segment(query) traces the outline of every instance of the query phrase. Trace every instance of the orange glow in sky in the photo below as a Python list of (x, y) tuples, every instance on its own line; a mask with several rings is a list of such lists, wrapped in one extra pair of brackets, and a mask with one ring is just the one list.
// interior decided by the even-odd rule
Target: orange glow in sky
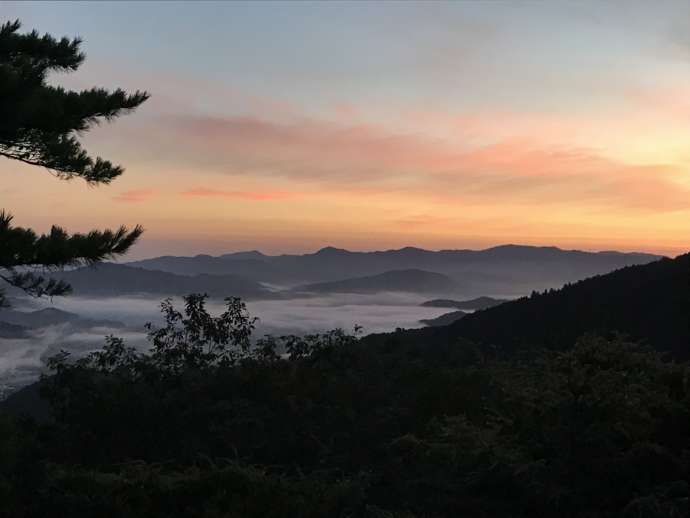
[(87, 62), (79, 72), (52, 79), (73, 89), (96, 85), (150, 90), (152, 99), (136, 111), (83, 137), (89, 151), (126, 166), (126, 174), (109, 186), (91, 188), (78, 181), (63, 182), (38, 169), (0, 159), (2, 206), (14, 213), (16, 224), (46, 231), (53, 222), (74, 231), (140, 222), (148, 231), (130, 257), (170, 254), (222, 253), (252, 248), (271, 253), (312, 251), (326, 245), (362, 250), (416, 246), (428, 248), (477, 248), (507, 243), (554, 245), (566, 248), (637, 250), (675, 255), (690, 249), (690, 40), (689, 11), (682, 3), (650, 4), (624, 4), (572, 3), (499, 4), (495, 3), (339, 5), (221, 4), (183, 5), (186, 15), (170, 4), (146, 4), (163, 22), (149, 30), (136, 20), (127, 26), (127, 41), (119, 46), (121, 25), (93, 23), (104, 16), (127, 18), (131, 4), (83, 5), (78, 17), (70, 4), (4, 4), (9, 17), (21, 18), (26, 29), (84, 37)]

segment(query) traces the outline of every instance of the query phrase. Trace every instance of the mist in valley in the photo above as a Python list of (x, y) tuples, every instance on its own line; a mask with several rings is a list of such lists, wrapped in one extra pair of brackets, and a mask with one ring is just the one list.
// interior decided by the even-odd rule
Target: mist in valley
[[(46, 368), (46, 360), (64, 350), (77, 357), (101, 348), (107, 335), (122, 337), (129, 345), (145, 351), (149, 346), (144, 325), (150, 321), (154, 326), (162, 324), (160, 309), (161, 298), (152, 296), (85, 297), (69, 296), (50, 300), (36, 299), (16, 299), (13, 310), (30, 311), (52, 308), (76, 314), (85, 319), (114, 321), (123, 325), (86, 327), (69, 322), (30, 330), (28, 338), (0, 338), (0, 395), (8, 393), (37, 379)], [(447, 308), (419, 306), (429, 298), (423, 295), (402, 293), (378, 293), (374, 294), (340, 294), (279, 300), (248, 301), (247, 306), (250, 315), (257, 318), (254, 339), (267, 334), (306, 334), (340, 328), (350, 332), (356, 326), (360, 326), (365, 334), (391, 331), (397, 328), (423, 327), (419, 320), (434, 318), (448, 312)], [(223, 300), (210, 298), (206, 303), (212, 315), (223, 312)], [(178, 309), (183, 309), (183, 300), (176, 296), (173, 301)]]

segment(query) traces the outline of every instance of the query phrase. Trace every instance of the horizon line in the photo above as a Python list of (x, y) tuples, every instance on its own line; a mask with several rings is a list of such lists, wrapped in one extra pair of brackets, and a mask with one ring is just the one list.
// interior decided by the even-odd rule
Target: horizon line
[(673, 255), (669, 255), (645, 251), (624, 251), (612, 249), (603, 249), (599, 250), (578, 248), (564, 248), (553, 245), (536, 245), (512, 243), (508, 243), (482, 248), (443, 248), (437, 249), (423, 248), (409, 245), (398, 248), (394, 248), (379, 250), (352, 250), (331, 245), (326, 245), (313, 251), (306, 251), (302, 253), (285, 253), (269, 254), (257, 249), (232, 251), (215, 255), (204, 253), (192, 255), (183, 255), (163, 254), (132, 260), (123, 260), (122, 263), (135, 263), (155, 259), (172, 257), (177, 258), (195, 258), (202, 257), (221, 258), (227, 256), (246, 254), (259, 254), (265, 257), (306, 256), (315, 255), (327, 251), (334, 251), (352, 254), (366, 254), (400, 252), (406, 250), (434, 253), (451, 252), (484, 252), (497, 249), (509, 248), (551, 249), (563, 252), (576, 252), (592, 254), (601, 254), (612, 253), (626, 255), (647, 255), (659, 258), (673, 258), (683, 254), (684, 252)]

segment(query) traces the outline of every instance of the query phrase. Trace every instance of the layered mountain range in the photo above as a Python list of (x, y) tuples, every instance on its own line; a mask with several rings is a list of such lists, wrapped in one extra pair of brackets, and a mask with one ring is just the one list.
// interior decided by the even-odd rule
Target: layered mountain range
[(484, 295), (488, 294), (514, 296), (554, 287), (631, 265), (648, 263), (660, 257), (642, 253), (600, 252), (595, 253), (547, 247), (507, 245), (483, 250), (452, 250), (432, 251), (409, 247), (400, 249), (374, 252), (356, 252), (328, 247), (311, 254), (269, 256), (257, 251), (243, 252), (217, 256), (199, 255), (192, 257), (163, 256), (124, 264), (103, 264), (62, 273), (58, 276), (71, 283), (76, 294), (109, 295), (144, 293), (177, 295), (193, 292), (205, 292), (212, 296), (239, 296), (249, 299), (278, 297), (309, 293), (397, 291), (446, 294), (460, 293), (466, 296)]

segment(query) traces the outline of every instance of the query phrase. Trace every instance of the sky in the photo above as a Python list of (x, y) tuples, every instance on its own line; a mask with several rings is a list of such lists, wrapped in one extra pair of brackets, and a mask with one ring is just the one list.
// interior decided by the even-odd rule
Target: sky
[(133, 259), (165, 254), (188, 255), (258, 249), (268, 253), (304, 253), (329, 245), (360, 251), (415, 246), (431, 249), (479, 248), (508, 243), (547, 245), (592, 250), (634, 250), (676, 255), (690, 249), (690, 5), (686, 2), (301, 2), (170, 2), (0, 2), (0, 20), (21, 19), (24, 29), (83, 38), (87, 61), (76, 73), (51, 75), (49, 82), (75, 89), (97, 86), (147, 90), (153, 97), (133, 113), (92, 130), (81, 138), (90, 152), (123, 165), (127, 172), (109, 186), (89, 187), (79, 180), (61, 181), (41, 170), (6, 160), (0, 161), (0, 205), (15, 214), (15, 224), (45, 231), (54, 223), (73, 231), (142, 223), (147, 232), (128, 256)]

